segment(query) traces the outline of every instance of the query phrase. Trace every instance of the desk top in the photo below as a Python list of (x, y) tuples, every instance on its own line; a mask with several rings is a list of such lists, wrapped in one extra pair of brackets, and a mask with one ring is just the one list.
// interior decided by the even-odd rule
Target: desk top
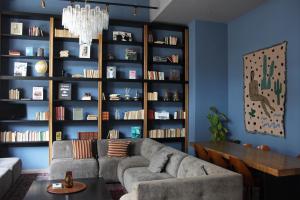
[(192, 142), (191, 145), (196, 144), (201, 144), (204, 148), (220, 153), (227, 159), (231, 156), (236, 157), (242, 160), (250, 167), (268, 174), (279, 177), (281, 176), (285, 176), (300, 175), (300, 159), (298, 158), (285, 155), (271, 151), (264, 151), (258, 150), (254, 148), (248, 148), (243, 146), (243, 145), (230, 142)]

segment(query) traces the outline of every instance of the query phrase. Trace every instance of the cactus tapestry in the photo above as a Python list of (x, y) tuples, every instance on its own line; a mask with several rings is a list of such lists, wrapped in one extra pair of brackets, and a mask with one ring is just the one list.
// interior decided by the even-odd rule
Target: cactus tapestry
[(286, 57), (287, 41), (274, 46), (246, 54), (243, 58), (244, 64), (244, 114), (245, 126), (247, 132), (268, 134), (281, 137), (285, 136), (284, 120), (285, 108), (286, 80)]

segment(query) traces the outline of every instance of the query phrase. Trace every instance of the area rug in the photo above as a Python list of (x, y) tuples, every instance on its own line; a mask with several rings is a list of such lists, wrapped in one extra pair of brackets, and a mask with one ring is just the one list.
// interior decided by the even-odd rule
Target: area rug
[[(22, 174), (16, 182), (2, 199), (3, 200), (22, 200), (25, 196), (30, 187), (34, 180), (47, 180), (47, 175), (29, 174)], [(106, 184), (107, 188), (111, 194), (113, 200), (119, 200), (121, 196), (125, 194), (126, 190), (122, 185), (117, 183), (112, 183), (114, 184)]]

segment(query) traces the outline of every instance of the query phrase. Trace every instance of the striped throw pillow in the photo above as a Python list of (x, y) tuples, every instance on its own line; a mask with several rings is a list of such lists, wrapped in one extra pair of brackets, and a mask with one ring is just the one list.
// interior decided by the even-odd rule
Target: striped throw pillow
[(108, 146), (108, 154), (107, 152), (108, 157), (127, 157), (128, 155), (128, 147), (130, 143), (130, 141), (124, 141), (114, 140), (110, 140)]
[(90, 140), (72, 140), (73, 154), (73, 159), (83, 159), (92, 158), (92, 141)]

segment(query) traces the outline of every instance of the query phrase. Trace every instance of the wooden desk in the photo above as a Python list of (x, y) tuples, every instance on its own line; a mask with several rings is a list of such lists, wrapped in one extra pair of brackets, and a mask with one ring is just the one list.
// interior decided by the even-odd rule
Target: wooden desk
[(191, 145), (196, 144), (201, 144), (205, 148), (222, 154), (225, 158), (229, 159), (230, 155), (236, 157), (242, 160), (250, 167), (262, 172), (278, 177), (291, 176), (300, 175), (300, 159), (288, 156), (274, 152), (270, 151), (268, 152), (242, 146), (242, 145), (229, 142), (192, 142)]

